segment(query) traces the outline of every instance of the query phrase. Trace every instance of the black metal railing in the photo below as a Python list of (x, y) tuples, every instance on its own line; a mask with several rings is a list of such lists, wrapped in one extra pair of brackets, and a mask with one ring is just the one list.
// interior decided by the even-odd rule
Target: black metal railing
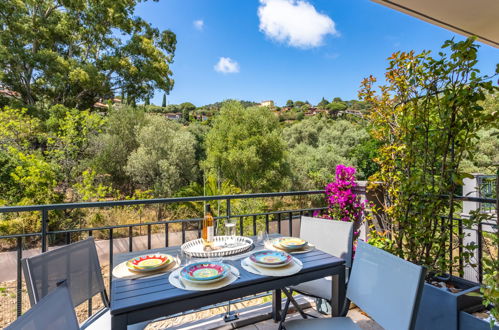
[[(91, 202), (20, 206), (10, 206), (0, 207), (0, 214), (13, 213), (39, 212), (40, 230), (35, 232), (21, 233), (0, 236), (0, 242), (5, 240), (14, 241), (16, 254), (16, 313), (18, 317), (23, 311), (23, 291), (21, 264), (26, 239), (39, 239), (38, 247), (42, 253), (49, 249), (49, 237), (65, 237), (57, 241), (57, 245), (71, 244), (74, 235), (80, 238), (84, 235), (93, 236), (95, 232), (107, 233), (109, 255), (108, 259), (109, 267), (108, 279), (112, 277), (114, 242), (118, 237), (128, 239), (128, 251), (133, 252), (134, 229), (141, 228), (146, 228), (147, 244), (147, 250), (152, 248), (153, 227), (163, 226), (164, 236), (164, 247), (171, 246), (171, 226), (180, 224), (181, 242), (186, 242), (188, 231), (201, 236), (200, 225), (203, 218), (194, 218), (152, 221), (148, 222), (79, 228), (64, 230), (50, 230), (49, 226), (50, 218), (50, 211), (94, 208), (98, 209), (131, 206), (179, 204), (198, 202), (220, 201), (225, 203), (225, 212), (215, 217), (215, 225), (221, 220), (232, 218), (239, 219), (239, 234), (244, 235), (257, 235), (257, 223), (264, 227), (265, 232), (271, 232), (271, 223), (275, 227), (274, 231), (280, 233), (284, 230), (288, 235), (293, 235), (293, 220), (297, 219), (302, 215), (312, 215), (314, 211), (320, 211), (326, 208), (324, 206), (276, 210), (265, 212), (233, 214), (230, 201), (239, 200), (274, 198), (319, 195), (324, 194), (324, 190), (301, 191), (214, 196), (204, 196), (169, 198)], [(88, 301), (88, 315), (92, 315), (92, 302)], [(127, 235), (116, 236), (117, 231), (127, 230)], [(287, 228), (282, 228), (282, 223), (288, 222)], [(193, 223), (198, 225), (193, 227)]]
[[(14, 206), (0, 207), (0, 215), (10, 213), (39, 212), (40, 230), (35, 232), (21, 233), (0, 236), (0, 242), (8, 240), (14, 244), (11, 252), (15, 251), (16, 257), (15, 277), (16, 285), (16, 308), (15, 313), (18, 317), (23, 311), (23, 287), (21, 265), (26, 239), (40, 239), (37, 248), (42, 252), (47, 251), (49, 247), (50, 237), (58, 237), (57, 245), (70, 244), (74, 237), (80, 239), (85, 236), (92, 236), (97, 232), (106, 234), (109, 253), (108, 259), (109, 267), (108, 280), (112, 277), (114, 245), (116, 238), (128, 240), (126, 245), (129, 252), (133, 251), (134, 245), (134, 237), (141, 236), (147, 238), (147, 250), (152, 248), (152, 236), (158, 233), (163, 234), (163, 245), (168, 248), (171, 244), (172, 235), (180, 233), (180, 242), (185, 243), (188, 234), (200, 237), (202, 218), (195, 218), (163, 220), (158, 215), (158, 221), (154, 221), (79, 228), (64, 230), (51, 230), (49, 226), (50, 218), (50, 211), (82, 209), (100, 209), (133, 206), (183, 204), (195, 202), (200, 202), (216, 201), (224, 204), (225, 211), (215, 217), (216, 223), (229, 218), (238, 220), (240, 235), (257, 235), (258, 228), (263, 228), (267, 233), (274, 232), (293, 235), (293, 223), (303, 215), (311, 215), (316, 211), (326, 210), (325, 204), (318, 204), (314, 206), (250, 213), (233, 213), (232, 206), (234, 200), (242, 200), (290, 197), (316, 196), (324, 194), (324, 190), (302, 191), (213, 196), (203, 196), (136, 200), (105, 201), (99, 202), (70, 203), (46, 205)], [(463, 223), (461, 218), (457, 218), (448, 226), (451, 232), (448, 252), (452, 258), (455, 253), (456, 236), (459, 264), (458, 268), (461, 272), (464, 266), (462, 244)], [(480, 280), (482, 275), (481, 259), (482, 255), (482, 223), (476, 229), (478, 236), (478, 265), (477, 269)], [(457, 200), (484, 203), (494, 203), (495, 199), (470, 197), (458, 197)], [(360, 195), (365, 195), (365, 188), (359, 186), (355, 192)], [(146, 234), (133, 235), (140, 228), (146, 228)], [(92, 302), (88, 301), (88, 315), (92, 314)]]

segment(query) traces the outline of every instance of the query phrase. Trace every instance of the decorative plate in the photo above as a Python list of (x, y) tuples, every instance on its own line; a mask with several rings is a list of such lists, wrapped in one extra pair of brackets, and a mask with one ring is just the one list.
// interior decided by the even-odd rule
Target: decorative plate
[(126, 264), (129, 270), (142, 272), (147, 271), (152, 271), (160, 269), (167, 266), (174, 260), (172, 256), (165, 254), (153, 254), (149, 255), (145, 255), (141, 256), (128, 260)]
[(300, 249), (304, 247), (308, 244), (307, 241), (304, 240), (300, 238), (292, 237), (282, 237), (284, 238), (279, 238), (274, 241), (274, 246), (292, 250)]
[(291, 256), (285, 252), (279, 251), (266, 250), (262, 250), (254, 253), (250, 255), (250, 260), (255, 263), (259, 265), (278, 265), (282, 266), (288, 263), (292, 260)]
[(207, 283), (224, 278), (230, 271), (230, 266), (222, 263), (216, 262), (198, 262), (189, 265), (183, 268), (180, 273), (181, 277), (186, 280), (191, 281)]

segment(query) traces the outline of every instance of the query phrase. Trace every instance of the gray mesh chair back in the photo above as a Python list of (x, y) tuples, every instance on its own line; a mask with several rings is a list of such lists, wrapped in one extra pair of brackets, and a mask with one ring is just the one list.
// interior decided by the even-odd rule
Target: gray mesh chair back
[(95, 244), (93, 238), (88, 239), (58, 248), (33, 257), (22, 260), (22, 266), (30, 300), (32, 306), (49, 293), (54, 290), (61, 281), (66, 281), (70, 291), (74, 308), (100, 292), (105, 306), (109, 305), (106, 294)]
[(353, 223), (319, 218), (301, 216), (300, 233), (300, 237), (314, 244), (319, 249), (330, 254), (344, 259), (346, 267), (351, 267), (352, 261)]
[(347, 292), (347, 297), (373, 318), (380, 325), (386, 330), (413, 329), (424, 283), (425, 268), (411, 263), (359, 240), (358, 242)]
[(77, 319), (72, 304), (72, 302), (69, 290), (66, 284), (64, 283), (48, 294), (29, 310), (5, 329), (8, 330), (54, 330), (58, 329), (71, 330), (78, 330), (79, 328)]

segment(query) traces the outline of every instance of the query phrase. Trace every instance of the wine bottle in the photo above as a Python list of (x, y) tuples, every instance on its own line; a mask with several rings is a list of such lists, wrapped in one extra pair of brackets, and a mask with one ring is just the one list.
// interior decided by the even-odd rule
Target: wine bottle
[(212, 248), (213, 246), (214, 232), (214, 220), (212, 215), (211, 210), (210, 204), (206, 204), (205, 209), (205, 214), (203, 219), (202, 228), (202, 237), (204, 247), (208, 247)]

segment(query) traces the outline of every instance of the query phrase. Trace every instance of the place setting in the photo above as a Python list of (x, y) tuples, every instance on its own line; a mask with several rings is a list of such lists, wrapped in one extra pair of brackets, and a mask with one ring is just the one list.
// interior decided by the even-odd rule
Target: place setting
[(314, 245), (300, 238), (294, 237), (281, 237), (277, 238), (265, 240), (264, 245), (266, 249), (276, 251), (282, 251), (291, 254), (297, 254), (306, 253), (311, 251), (315, 249)]
[(303, 265), (301, 261), (284, 251), (266, 250), (261, 250), (253, 253), (249, 256), (240, 261), (242, 268), (251, 273), (259, 275), (270, 276), (289, 276), (297, 273), (302, 269)]
[(168, 254), (156, 253), (138, 256), (130, 259), (114, 267), (112, 273), (115, 278), (134, 279), (159, 275), (176, 269), (181, 266), (181, 261), (179, 257), (174, 257)]
[(219, 260), (207, 260), (189, 263), (183, 267), (175, 270), (169, 275), (169, 282), (175, 287), (186, 290), (199, 291), (214, 290), (228, 285), (237, 280), (240, 276), (239, 270), (235, 267)]

